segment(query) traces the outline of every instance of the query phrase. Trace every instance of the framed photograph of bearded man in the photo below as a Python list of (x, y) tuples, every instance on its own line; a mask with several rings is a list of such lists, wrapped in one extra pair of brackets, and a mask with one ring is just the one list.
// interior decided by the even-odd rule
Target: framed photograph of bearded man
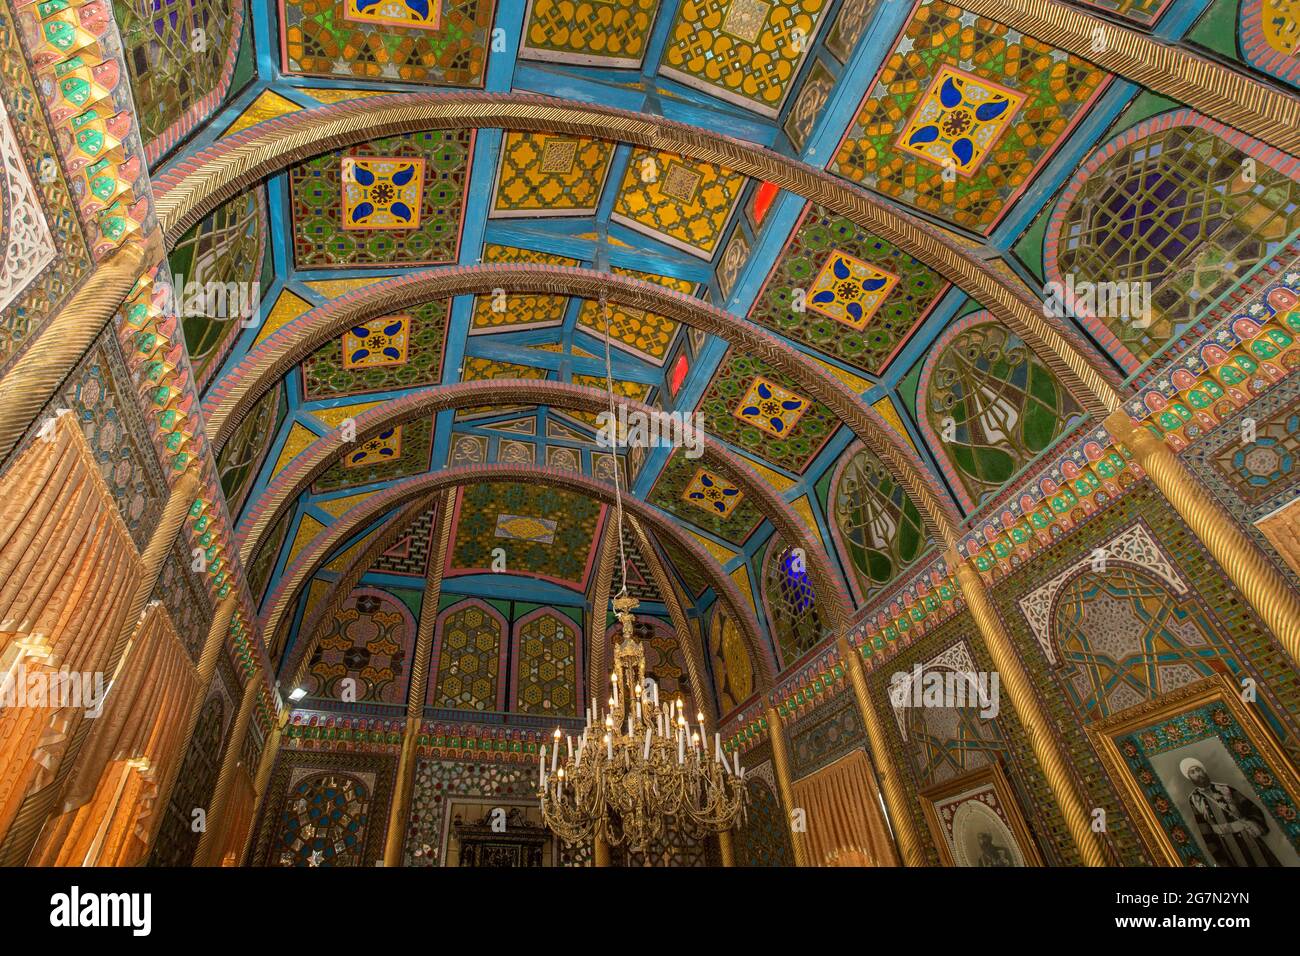
[(1113, 780), (1121, 787), (1142, 837), (1158, 858), (1170, 865), (1244, 867), (1300, 866), (1300, 775), (1260, 715), (1257, 704), (1243, 700), (1242, 691), (1227, 675), (1216, 675), (1111, 716), (1087, 728)]

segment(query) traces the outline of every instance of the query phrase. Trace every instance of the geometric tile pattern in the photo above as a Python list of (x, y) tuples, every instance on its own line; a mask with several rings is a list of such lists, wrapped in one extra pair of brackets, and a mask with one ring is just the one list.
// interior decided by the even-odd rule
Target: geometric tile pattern
[(359, 447), (352, 446), (344, 460), (333, 465), (314, 483), (313, 492), (320, 493), (406, 477), (428, 471), (432, 446), (432, 419), (420, 419), (391, 429)]
[(736, 417), (778, 437), (787, 434), (796, 424), (809, 407), (809, 400), (760, 377), (755, 378), (734, 410)]
[(492, 212), (493, 216), (574, 215), (594, 212), (613, 153), (613, 144), (605, 141), (527, 132), (506, 132), (504, 138)]
[[(294, 238), (293, 253), (298, 268), (341, 268), (436, 264), (452, 261), (456, 258), (469, 159), (474, 136), (473, 130), (449, 130), (402, 134), (315, 157), (289, 169)], [(377, 174), (368, 186), (370, 172), (388, 174), (392, 184)], [(369, 163), (375, 167), (363, 173)]]
[[(426, 5), (391, 2), (379, 5), (384, 8), (406, 7), (403, 18), (409, 20), (398, 28), (372, 17), (347, 16), (348, 7), (368, 7), (366, 0), (350, 0), (346, 5), (335, 0), (279, 0), (279, 23), (282, 34), (282, 66), (285, 73), (367, 81), (413, 83), (440, 86), (479, 87), (483, 85), (493, 10), (493, 0), (444, 0)], [(419, 24), (410, 18), (413, 9), (420, 9)]]
[(837, 251), (829, 257), (811, 287), (807, 305), (814, 310), (858, 331), (865, 327), (899, 281), (898, 277), (878, 269), (865, 262)]
[[(608, 305), (611, 340), (625, 346), (632, 352), (657, 364), (663, 362), (678, 325), (672, 320), (611, 301)], [(691, 294), (695, 283), (672, 277), (616, 267), (611, 270), (614, 274), (629, 276), (666, 287), (684, 294)], [(578, 325), (603, 340), (605, 325), (604, 315), (598, 302), (584, 299), (578, 317)]]
[(516, 686), (517, 708), (521, 713), (572, 716), (576, 714), (576, 662), (578, 635), (572, 621), (549, 609), (543, 609), (533, 616), (515, 624), (516, 634), (515, 646), (518, 652)]
[(945, 65), (938, 70), (895, 144), (900, 149), (942, 166), (952, 165), (958, 174), (969, 177), (974, 174), (1013, 118), (1024, 97), (1012, 90), (964, 71)]
[(713, 467), (702, 469), (697, 460), (688, 459), (680, 448), (670, 457), (648, 497), (649, 502), (733, 544), (741, 545), (762, 521), (762, 514), (749, 496), (739, 491), (735, 483)]
[(431, 689), (430, 702), (433, 707), (488, 711), (498, 710), (498, 670), (501, 660), (501, 646), (506, 623), (498, 615), (480, 601), (467, 601), (442, 616), (438, 629), (437, 673)]
[[(472, 332), (496, 331), (505, 328), (558, 326), (563, 320), (568, 300), (565, 296), (513, 291), (502, 289), (500, 294), (481, 294), (475, 297)], [(563, 266), (576, 266), (580, 262), (572, 258), (521, 248), (488, 243), (483, 246), (482, 262), (487, 263), (532, 263)]]
[(574, 3), (567, 0), (531, 0), (521, 46), (521, 57), (534, 59), (615, 67), (639, 67), (660, 0), (597, 0), (585, 3)]
[(633, 151), (613, 212), (613, 220), (705, 259), (711, 258), (721, 239), (724, 227), (743, 189), (746, 179), (744, 175), (709, 163), (693, 161), (669, 152), (653, 152), (638, 148)]
[[(772, 271), (749, 316), (752, 321), (835, 358), (863, 372), (878, 373), (949, 285), (936, 272), (891, 244), (868, 233), (847, 219), (810, 202)], [(863, 288), (861, 299), (850, 298), (826, 303), (818, 302), (819, 278), (840, 259), (863, 264), (881, 275), (897, 277), (897, 282), (869, 292)], [(862, 304), (863, 325), (851, 331), (838, 321), (840, 308), (855, 300)], [(805, 304), (802, 311), (795, 308), (801, 295)]]
[[(896, 48), (887, 58), (836, 153), (829, 170), (862, 185), (973, 231), (987, 232), (1080, 115), (1108, 75), (1080, 59), (1010, 30), (1002, 24), (966, 13), (943, 0), (927, 0), (915, 10)], [(942, 159), (917, 154), (931, 134), (950, 142), (944, 153), (955, 162), (955, 171), (946, 173)], [(899, 145), (902, 118), (941, 119), (948, 129), (924, 122)], [(1011, 109), (994, 106), (996, 95), (1023, 97), (1015, 123), (1005, 124)], [(988, 118), (978, 144), (959, 131), (981, 125), (973, 113), (983, 107)], [(962, 96), (956, 86), (943, 83), (944, 77), (965, 79), (967, 92), (980, 88), (989, 101)]]
[(378, 318), (347, 332), (333, 342), (322, 346), (304, 360), (301, 366), (304, 400), (309, 401), (436, 384), (440, 378), (449, 299), (422, 304), (408, 313)]
[(829, 4), (826, 0), (796, 0), (780, 4), (763, 0), (701, 0), (681, 5), (666, 47), (661, 72), (713, 95), (773, 117), (777, 113), (818, 29), (820, 15)]

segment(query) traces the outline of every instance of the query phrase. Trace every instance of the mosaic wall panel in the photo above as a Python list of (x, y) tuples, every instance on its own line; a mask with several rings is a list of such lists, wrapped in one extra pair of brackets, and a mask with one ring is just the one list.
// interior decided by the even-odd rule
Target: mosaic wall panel
[(855, 698), (849, 689), (822, 703), (810, 712), (799, 717), (788, 727), (792, 778), (797, 780), (828, 765), (850, 751), (865, 746), (865, 732)]
[(544, 486), (491, 482), (467, 486), (459, 491), (455, 530), (447, 568), (450, 573), (488, 570), (492, 567), (494, 549), (504, 549), (508, 572), (541, 577), (573, 585), (583, 585), (592, 562), (601, 505), (590, 498)]
[(308, 663), (308, 674), (303, 685), (310, 698), (401, 704), (406, 702), (410, 663), (417, 625), (411, 609), (397, 596), (382, 589), (354, 588), (335, 616), (322, 623), (319, 639)]
[(255, 601), (260, 602), (264, 596), (293, 515), (291, 511), (287, 511), (272, 527), (266, 541), (246, 567), (246, 573), (251, 593)]
[(526, 132), (507, 132), (504, 136), (491, 215), (495, 217), (550, 215), (594, 214), (615, 145), (608, 141)]
[(960, 482), (967, 508), (996, 494), (1006, 483), (1047, 449), (1083, 411), (1075, 399), (1062, 387), (1048, 367), (1021, 338), (980, 312), (953, 326), (931, 349), (922, 371), (918, 392), (925, 409), (920, 423), (928, 444), (948, 457), (945, 472)]
[(576, 716), (578, 712), (577, 676), (580, 638), (577, 626), (567, 617), (542, 609), (514, 623), (516, 655), (514, 663), (515, 708), (521, 713), (566, 716)]
[(744, 493), (723, 469), (716, 468), (712, 462), (706, 468), (700, 459), (690, 459), (680, 448), (672, 454), (656, 482), (647, 500), (656, 506), (737, 545), (742, 544), (763, 520), (763, 515), (750, 496)]
[(750, 801), (743, 825), (736, 829), (734, 836), (734, 846), (737, 866), (762, 867), (786, 867), (795, 865), (788, 818), (781, 805), (776, 779), (770, 756), (770, 744), (765, 744), (750, 751), (741, 759), (745, 768)]
[(829, 167), (837, 174), (963, 227), (987, 233), (1084, 110), (1108, 77), (1103, 71), (986, 18), (973, 16), (942, 0), (926, 0), (917, 6), (900, 41), (883, 65)]
[[(1300, 496), (1300, 377), (1293, 375), (1217, 427), (1183, 454), (1183, 459), (1201, 482), (1251, 535), (1262, 549), (1273, 557), (1280, 570), (1299, 588), (1300, 582), (1288, 562), (1278, 556), (1272, 545), (1255, 526), (1255, 522)], [(1246, 443), (1245, 419), (1254, 419), (1254, 441)]]
[[(1020, 574), (996, 587), (994, 598), (1029, 674), (1040, 689), (1053, 725), (1060, 728), (1067, 751), (1097, 806), (1108, 807), (1108, 817), (1122, 813), (1081, 726), (1110, 705), (1081, 710), (1077, 701), (1088, 700), (1070, 680), (1079, 670), (1071, 655), (1117, 653), (1148, 637), (1157, 626), (1169, 631), (1171, 662), (1188, 665), (1155, 677), (1170, 687), (1191, 678), (1190, 670), (1241, 672), (1243, 667), (1258, 682), (1261, 710), (1290, 754), (1300, 751), (1296, 717), (1300, 712), (1300, 676), (1196, 539), (1155, 489), (1144, 481), (1066, 539), (1036, 557)], [(1111, 559), (1090, 593), (1062, 588), (1072, 572), (1078, 580), (1080, 559), (1102, 549)], [(1109, 831), (1126, 861), (1144, 854), (1130, 831)], [(1082, 630), (1071, 623), (1085, 613), (1105, 622), (1105, 630), (1087, 636), (1087, 650), (1079, 643)], [(1149, 696), (1148, 674), (1128, 674), (1128, 699)], [(1058, 587), (1044, 629), (1041, 590), (1050, 584)], [(1146, 533), (1146, 543), (1131, 530), (1140, 522)], [(1073, 642), (1062, 651), (1061, 637)], [(1062, 652), (1049, 660), (1047, 649)], [(1131, 623), (1135, 612), (1143, 624)]]
[(688, 159), (672, 153), (634, 149), (612, 213), (613, 220), (703, 258), (711, 258), (722, 238), (725, 226), (744, 188), (746, 177), (723, 167)]
[[(748, 317), (753, 321), (870, 374), (881, 371), (949, 285), (939, 275), (915, 259), (849, 221), (814, 204), (808, 205)], [(845, 270), (844, 281), (835, 276), (836, 261), (866, 263), (878, 273), (893, 279), (883, 290), (868, 291)], [(864, 319), (853, 319), (844, 309), (846, 303), (862, 303)], [(819, 301), (818, 294), (830, 292), (825, 302)], [(803, 311), (796, 309), (802, 297)]]
[(275, 387), (260, 398), (241, 421), (232, 435), (222, 447), (217, 457), (218, 470), (222, 487), (231, 515), (238, 516), (241, 512), (247, 496), (255, 483), (287, 412), (283, 387)]
[(870, 18), (876, 7), (876, 0), (845, 0), (825, 38), (826, 49), (842, 63), (846, 63), (854, 48), (865, 30)]
[(689, 597), (697, 600), (710, 586), (708, 580), (702, 572), (695, 560), (674, 543), (659, 539), (659, 544), (667, 557), (669, 566), (677, 573)]
[(209, 591), (200, 574), (191, 571), (191, 554), (188, 541), (184, 535), (179, 535), (164, 563), (157, 584), (149, 600), (162, 602), (168, 613), (178, 636), (193, 662), (197, 664), (213, 615), (213, 607)]
[(221, 761), (224, 729), (231, 716), (229, 704), (219, 690), (215, 690), (204, 703), (158, 830), (148, 862), (148, 866), (191, 867), (201, 835), (195, 828), (194, 809), (207, 808), (215, 788)]
[(347, 16), (346, 0), (279, 0), (282, 67), (286, 73), (348, 79), (478, 88), (483, 87), (494, 5), (492, 0), (433, 0), (428, 12), (438, 14), (420, 23), (419, 4), (405, 3), (412, 29), (393, 29), (393, 25)]
[(617, 67), (640, 67), (660, 0), (600, 0), (578, 4), (571, 0), (531, 0), (520, 54), (522, 58)]
[(783, 666), (789, 666), (826, 636), (816, 605), (815, 595), (805, 560), (781, 541), (774, 541), (767, 553), (762, 572), (762, 595), (770, 629), (780, 650)]
[[(1259, 263), (1266, 261), (1300, 234), (1300, 182), (1270, 165), (1271, 153), (1255, 142), (1185, 109), (1140, 122), (1094, 154), (1066, 188), (1048, 226), (1044, 257), (1048, 280), (1064, 284), (1071, 276), (1082, 298), (1083, 283), (1150, 283), (1150, 313), (1135, 323), (1129, 310), (1105, 302), (1089, 308), (1087, 301), (1076, 311), (1097, 316), (1087, 323), (1103, 344), (1132, 371), (1194, 323), (1218, 299)], [(1136, 227), (1116, 235), (1115, 221), (1134, 221)], [(1254, 176), (1246, 173), (1249, 159)]]
[(439, 383), (450, 300), (440, 300), (419, 305), (406, 312), (384, 317), (353, 328), (335, 341), (316, 350), (301, 365), (304, 399), (310, 401), (432, 385)]
[(835, 542), (845, 566), (851, 569), (851, 580), (859, 603), (875, 595), (918, 559), (930, 544), (919, 512), (889, 469), (870, 451), (855, 443), (841, 458), (831, 485), (829, 505), (823, 500)]
[(829, 5), (828, 0), (798, 0), (780, 5), (760, 0), (702, 0), (679, 6), (664, 53), (660, 72), (731, 102), (774, 117), (779, 110), (817, 33), (822, 14)]
[(0, 371), (4, 368), (26, 341), (40, 330), (91, 267), (89, 252), (74, 203), (62, 176), (42, 177), (40, 171), (45, 160), (55, 161), (57, 154), (19, 42), (19, 30), (8, 7), (0, 7), (0, 157), (0, 190), (5, 198), (0, 213), (0, 263)]
[(468, 600), (439, 614), (434, 649), (434, 679), (430, 682), (428, 703), (433, 707), (484, 711), (504, 711), (505, 658), (502, 653), (503, 636), (508, 632), (505, 620), (489, 606), (479, 600)]
[(820, 60), (815, 60), (782, 127), (797, 152), (802, 152), (830, 96), (835, 84), (835, 78)]
[(502, 797), (513, 803), (535, 798), (536, 770), (533, 762), (522, 764), (507, 764), (449, 761), (420, 758), (416, 760), (411, 808), (403, 849), (403, 865), (421, 867), (441, 866), (447, 838), (447, 809), (450, 800), (460, 797)]
[(393, 755), (366, 753), (333, 753), (309, 751), (282, 750), (268, 786), (251, 861), (260, 866), (304, 867), (373, 866), (382, 858), (388, 814), (397, 762)]
[[(341, 268), (405, 266), (453, 262), (457, 255), (469, 161), (474, 137), (473, 130), (447, 130), (405, 134), (361, 144), (319, 156), (293, 167), (289, 174), (293, 220), (293, 253), (298, 268)], [(345, 228), (345, 195), (344, 160), (353, 157), (398, 157), (421, 161), (417, 166), (420, 201), (401, 218), (405, 225), (380, 228)], [(381, 181), (376, 188), (387, 188)]]
[[(802, 395), (796, 383), (757, 357), (741, 353), (734, 349), (729, 349), (697, 407), (710, 434), (765, 461), (800, 474), (810, 463), (836, 429), (838, 421), (828, 410)], [(795, 396), (780, 403), (799, 401), (797, 408), (779, 410), (794, 422), (783, 426), (780, 433), (774, 434), (772, 427), (760, 427), (755, 421), (769, 422), (756, 412), (742, 419), (741, 413), (755, 406), (754, 386), (759, 379)], [(761, 412), (766, 401), (757, 403)]]
[[(315, 494), (421, 474), (430, 468), (432, 448), (432, 420), (422, 419), (389, 430), (398, 433), (397, 455), (382, 458), (368, 457), (355, 466), (349, 466), (347, 459), (332, 466), (312, 485)], [(386, 444), (391, 447), (394, 439), (382, 435), (364, 443), (355, 454), (370, 454), (370, 446)]]
[[(892, 707), (890, 687), (894, 673), (910, 674), (918, 664), (924, 670), (933, 660), (940, 669), (945, 662), (950, 670), (994, 671), (970, 615), (963, 611), (867, 674), (871, 697), (884, 723), (889, 749), (909, 798), (906, 802), (931, 866), (940, 862), (921, 808), (919, 791), (937, 781), (949, 779), (996, 759), (1001, 762), (1036, 835), (1038, 843), (1055, 866), (1075, 863), (1078, 857), (1060, 812), (1019, 722), (1011, 708), (1003, 706), (992, 722), (967, 708)], [(1135, 846), (1126, 818), (1110, 793), (1110, 804), (1096, 803), (1106, 808), (1112, 836)]]
[[(488, 332), (504, 328), (557, 326), (563, 322), (568, 299), (564, 296), (529, 293), (515, 293), (504, 290), (504, 298), (493, 295), (480, 295), (475, 298), (472, 332)], [(536, 263), (566, 266), (578, 266), (580, 261), (568, 257), (544, 253), (522, 248), (486, 243), (483, 249), (482, 261), (486, 263)]]
[(100, 470), (138, 549), (143, 551), (161, 516), (167, 493), (167, 487), (142, 414), (130, 373), (123, 360), (114, 330), (109, 327), (100, 336), (68, 378), (62, 390), (42, 413), (41, 419), (61, 408), (69, 408), (76, 417)]
[(193, 0), (187, 3), (167, 0), (157, 3), (142, 3), (137, 0), (113, 0), (113, 13), (121, 36), (141, 138), (147, 144), (171, 130), (170, 140), (182, 135), (206, 113), (213, 111), (228, 86), (243, 20), (243, 5), (225, 0)]

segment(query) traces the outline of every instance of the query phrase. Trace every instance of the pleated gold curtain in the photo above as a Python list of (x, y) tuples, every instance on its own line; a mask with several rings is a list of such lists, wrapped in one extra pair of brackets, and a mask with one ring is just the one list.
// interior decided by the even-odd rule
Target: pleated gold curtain
[(876, 780), (866, 753), (856, 750), (793, 784), (795, 805), (805, 809), (810, 862), (816, 866), (899, 866), (898, 858), (882, 810)]
[(46, 825), (31, 859), (34, 865), (133, 866), (144, 860), (154, 828), (154, 814), (162, 812), (159, 788), (181, 756), (184, 721), (197, 691), (196, 674), (164, 606), (154, 601), (146, 609), (109, 692), (102, 714), (93, 725), (64, 791), (61, 815)]
[(253, 822), (255, 796), (253, 782), (249, 774), (249, 768), (241, 765), (236, 771), (229, 796), (228, 811), (225, 815), (218, 856), (219, 865), (225, 867), (238, 866), (245, 839)]
[(86, 702), (46, 701), (34, 706), (19, 706), (27, 689), (55, 684), (53, 675), (102, 673), (112, 653), (141, 570), (139, 555), (81, 432), (70, 412), (59, 414), (52, 429), (27, 448), (0, 479), (0, 689), (10, 695), (0, 713), (0, 839), (7, 832), (25, 795), (51, 783), (68, 742), (85, 716)]

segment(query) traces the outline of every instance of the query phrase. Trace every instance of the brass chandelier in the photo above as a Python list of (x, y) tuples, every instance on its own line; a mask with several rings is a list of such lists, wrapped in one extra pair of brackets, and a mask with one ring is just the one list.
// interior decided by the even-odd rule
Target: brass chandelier
[(539, 760), (538, 788), (544, 822), (569, 845), (592, 840), (644, 849), (674, 826), (691, 831), (720, 832), (731, 828), (744, 811), (748, 797), (738, 751), (729, 763), (716, 732), (710, 746), (700, 713), (694, 726), (687, 719), (680, 699), (662, 704), (654, 680), (646, 681), (644, 650), (633, 632), (635, 599), (622, 594), (613, 600), (623, 639), (617, 644), (608, 710), (602, 722), (594, 697), (583, 733), (575, 740), (556, 730), (549, 753), (544, 745)]

